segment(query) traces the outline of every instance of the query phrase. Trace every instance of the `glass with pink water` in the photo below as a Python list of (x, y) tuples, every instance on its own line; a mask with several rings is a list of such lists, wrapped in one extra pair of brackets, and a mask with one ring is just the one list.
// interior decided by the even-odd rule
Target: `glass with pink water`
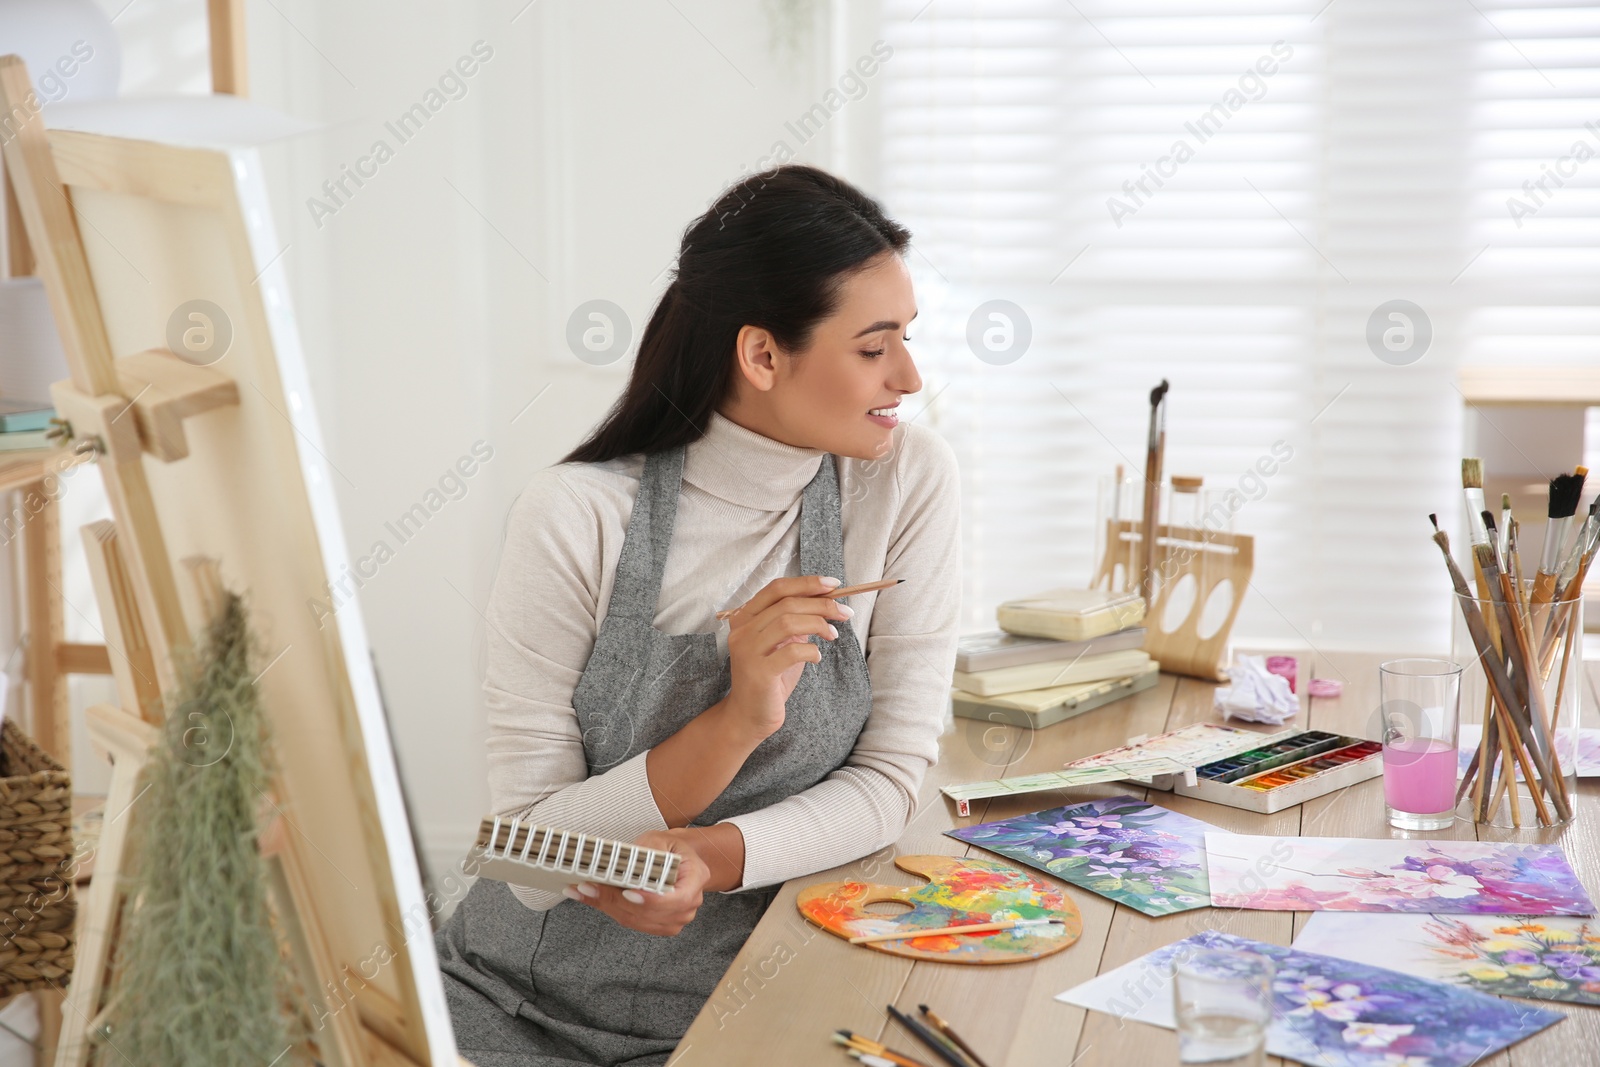
[(1447, 828), (1454, 819), (1460, 698), (1462, 666), (1451, 661), (1434, 659), (1398, 659), (1380, 665), (1380, 693), (1383, 728), (1383, 776), (1385, 799), (1391, 826), (1407, 830), (1433, 830)]

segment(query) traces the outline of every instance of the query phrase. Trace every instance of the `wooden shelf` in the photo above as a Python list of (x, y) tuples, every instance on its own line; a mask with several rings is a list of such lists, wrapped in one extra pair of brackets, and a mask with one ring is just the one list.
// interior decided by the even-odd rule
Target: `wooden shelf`
[(89, 456), (76, 454), (64, 448), (0, 452), (0, 492), (21, 488), (41, 481), (46, 475), (59, 472), (88, 460)]
[(1572, 406), (1600, 405), (1600, 366), (1462, 366), (1459, 372), (1460, 390), (1468, 404), (1542, 404)]

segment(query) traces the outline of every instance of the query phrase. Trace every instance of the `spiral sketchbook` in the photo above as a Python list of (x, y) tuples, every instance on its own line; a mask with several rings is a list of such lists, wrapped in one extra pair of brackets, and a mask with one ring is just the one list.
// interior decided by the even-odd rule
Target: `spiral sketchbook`
[(517, 885), (555, 892), (579, 881), (665, 893), (675, 885), (680, 861), (678, 854), (556, 828), (493, 817), (483, 819), (476, 842), (464, 866), (479, 875)]

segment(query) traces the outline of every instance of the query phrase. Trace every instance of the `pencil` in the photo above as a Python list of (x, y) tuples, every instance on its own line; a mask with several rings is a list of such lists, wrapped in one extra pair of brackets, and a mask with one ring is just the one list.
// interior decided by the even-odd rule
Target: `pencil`
[(972, 1067), (960, 1052), (918, 1020), (900, 1011), (891, 1004), (886, 1007), (892, 1017), (943, 1060), (952, 1067)]
[(919, 1010), (926, 1017), (936, 1030), (942, 1034), (961, 1050), (972, 1062), (977, 1067), (990, 1067), (967, 1042), (959, 1036), (947, 1022), (925, 1004), (919, 1004)]
[(864, 944), (950, 934), (967, 934), (1002, 931), (1022, 927), (1063, 923), (1063, 919), (1055, 918), (1036, 918), (1030, 919), (1006, 920), (953, 926), (931, 929), (908, 929), (887, 933), (857, 936), (849, 939), (850, 944)]
[[(885, 589), (902, 583), (906, 579), (887, 579), (878, 581), (849, 586), (844, 586), (820, 595), (830, 599), (837, 599), (857, 594)], [(715, 616), (717, 620), (725, 620), (741, 609), (735, 608), (718, 611)]]

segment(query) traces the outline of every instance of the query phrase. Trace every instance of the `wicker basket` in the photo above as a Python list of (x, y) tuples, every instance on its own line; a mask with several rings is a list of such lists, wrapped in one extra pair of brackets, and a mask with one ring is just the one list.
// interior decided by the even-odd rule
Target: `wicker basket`
[(64, 985), (71, 974), (74, 942), (75, 901), (73, 891), (72, 793), (69, 773), (9, 720), (0, 731), (0, 1000), (29, 989)]

